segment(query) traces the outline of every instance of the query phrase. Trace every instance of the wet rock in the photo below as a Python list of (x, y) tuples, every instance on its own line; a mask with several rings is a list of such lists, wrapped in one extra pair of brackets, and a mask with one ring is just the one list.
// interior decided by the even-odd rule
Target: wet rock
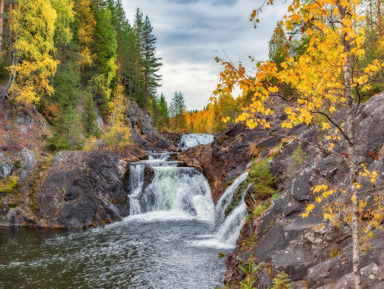
[(285, 205), (283, 212), (285, 216), (289, 216), (295, 213), (302, 212), (303, 210), (302, 206), (298, 203), (296, 201), (292, 201)]
[(147, 165), (146, 165), (144, 169), (144, 180), (143, 191), (151, 184), (155, 176), (155, 174), (154, 170), (151, 166)]
[(283, 226), (281, 225), (277, 225), (265, 235), (263, 239), (262, 238), (255, 249), (254, 253), (257, 258), (258, 261), (267, 262), (269, 262), (274, 254), (283, 248), (285, 244), (285, 240)]
[(261, 289), (266, 288), (264, 289), (270, 288), (270, 287), (272, 284), (272, 280), (268, 270), (265, 267), (260, 274), (258, 276), (258, 288)]
[(272, 258), (272, 262), (275, 269), (277, 273), (283, 271), (288, 274), (292, 281), (302, 280), (307, 274), (308, 268), (313, 264), (308, 260), (310, 260), (309, 255), (303, 248), (295, 247), (289, 250), (283, 250), (276, 254)]

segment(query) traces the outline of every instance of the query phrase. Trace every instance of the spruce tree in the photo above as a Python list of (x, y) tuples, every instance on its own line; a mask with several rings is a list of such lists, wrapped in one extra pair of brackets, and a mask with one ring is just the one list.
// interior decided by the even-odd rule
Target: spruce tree
[(55, 88), (55, 97), (58, 109), (53, 121), (54, 126), (52, 131), (53, 136), (49, 142), (50, 147), (57, 150), (72, 150), (81, 148), (82, 143), (80, 119), (77, 108), (80, 97), (80, 92), (79, 88), (80, 78), (79, 74), (75, 72), (75, 63), (67, 63), (59, 65), (57, 73), (54, 78)]
[(149, 99), (155, 95), (157, 89), (160, 85), (161, 77), (158, 73), (162, 65), (161, 58), (156, 57), (156, 45), (157, 39), (153, 33), (153, 28), (147, 15), (143, 26), (142, 46), (141, 44), (143, 50), (142, 54), (143, 58), (142, 64), (143, 63), (144, 90), (144, 106)]
[(95, 60), (94, 67), (95, 65), (96, 72), (91, 81), (92, 87), (95, 94), (95, 99), (100, 108), (102, 114), (107, 115), (109, 107), (109, 102), (111, 99), (112, 91), (114, 91), (117, 85), (116, 73), (117, 69), (116, 63), (117, 59), (117, 49), (116, 32), (112, 24), (112, 15), (110, 10), (102, 5), (101, 4), (105, 2), (98, 2), (99, 6), (96, 6), (95, 14), (96, 22), (96, 39), (94, 49), (94, 53), (98, 56)]
[(183, 96), (181, 92), (176, 91), (173, 98), (170, 106), (171, 114), (174, 120), (174, 127), (178, 130), (184, 129), (186, 125), (186, 121), (185, 116), (186, 108)]
[(169, 116), (168, 105), (166, 100), (163, 94), (161, 94), (159, 101), (158, 107), (159, 111), (159, 118), (158, 127), (159, 129), (163, 129), (169, 125)]

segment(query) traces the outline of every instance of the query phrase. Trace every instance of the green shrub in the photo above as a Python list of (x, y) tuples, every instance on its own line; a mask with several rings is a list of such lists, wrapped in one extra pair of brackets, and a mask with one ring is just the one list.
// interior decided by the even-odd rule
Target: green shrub
[(275, 194), (271, 197), (271, 200), (279, 199), (281, 197), (280, 194), (277, 193)]
[(241, 288), (242, 289), (255, 289), (257, 288), (252, 285), (256, 282), (255, 278), (255, 274), (263, 265), (263, 263), (259, 263), (258, 265), (255, 265), (253, 256), (251, 255), (248, 261), (248, 265), (243, 263), (239, 266), (242, 271), (247, 275), (245, 279), (245, 280), (240, 282)]
[(270, 164), (268, 159), (258, 162), (254, 162), (249, 173), (248, 182), (254, 184), (253, 187), (256, 195), (256, 199), (260, 200), (264, 200), (269, 198), (274, 195), (278, 192), (275, 187), (276, 178), (272, 174), (270, 171)]
[(291, 284), (287, 274), (283, 271), (282, 270), (273, 280), (273, 284), (271, 288), (272, 289), (289, 289), (291, 288)]
[(310, 156), (302, 150), (301, 146), (299, 144), (292, 157), (294, 161), (288, 170), (288, 175), (291, 176), (297, 173), (298, 170)]
[(221, 252), (218, 253), (218, 258), (220, 258), (220, 259), (225, 257), (227, 255), (225, 253)]
[(254, 218), (255, 216), (256, 218), (261, 216), (261, 214), (269, 207), (265, 204), (261, 204), (257, 206), (256, 206), (254, 210), (253, 211)]
[(19, 185), (18, 181), (18, 177), (11, 177), (13, 176), (9, 177), (7, 182), (1, 183), (0, 184), (0, 193), (7, 194), (18, 193)]

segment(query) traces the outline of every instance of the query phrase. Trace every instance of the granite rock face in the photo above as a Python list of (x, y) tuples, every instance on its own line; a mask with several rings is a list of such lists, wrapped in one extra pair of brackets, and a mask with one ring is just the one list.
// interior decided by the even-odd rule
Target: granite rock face
[(136, 102), (132, 101), (127, 105), (127, 112), (126, 116), (129, 121), (131, 131), (131, 135), (134, 141), (137, 145), (143, 149), (150, 151), (161, 151), (178, 150), (169, 139), (157, 131), (153, 124), (153, 120), (148, 110), (139, 107)]
[(129, 214), (129, 199), (124, 188), (122, 176), (118, 170), (119, 157), (111, 153), (105, 152), (59, 152), (53, 160), (43, 184), (41, 185), (37, 200), (39, 211), (38, 215), (39, 219), (39, 225), (45, 227), (84, 227), (119, 220)]
[[(277, 177), (280, 190), (280, 198), (273, 201), (269, 209), (256, 219), (252, 219), (245, 224), (237, 244), (236, 250), (227, 260), (226, 283), (237, 282), (243, 278), (238, 266), (242, 262), (246, 262), (251, 254), (255, 257), (257, 262), (264, 262), (269, 267), (272, 277), (284, 270), (288, 274), (294, 288), (353, 288), (351, 230), (346, 224), (335, 228), (323, 220), (321, 205), (316, 206), (314, 211), (307, 219), (300, 216), (307, 205), (314, 202), (315, 198), (311, 188), (316, 185), (326, 183), (332, 187), (345, 188), (349, 186), (347, 159), (347, 148), (345, 143), (338, 144), (332, 154), (320, 148), (329, 146), (328, 139), (314, 127), (298, 130), (298, 137), (284, 146), (271, 163), (272, 173)], [(379, 175), (376, 181), (376, 187), (384, 187), (384, 152), (383, 148), (384, 138), (384, 94), (379, 94), (363, 105), (357, 123), (358, 139), (357, 152), (360, 162), (366, 164), (369, 171), (377, 171)], [(384, 288), (384, 233), (378, 230), (371, 242), (371, 248), (362, 258), (363, 288)], [(373, 188), (369, 180), (359, 179), (365, 192), (361, 195), (367, 202), (369, 207), (372, 203), (372, 191), (365, 191)], [(349, 194), (336, 193), (328, 199), (332, 202), (350, 204)], [(250, 237), (256, 241), (250, 246), (243, 246)], [(258, 288), (268, 288), (263, 284), (258, 284)]]

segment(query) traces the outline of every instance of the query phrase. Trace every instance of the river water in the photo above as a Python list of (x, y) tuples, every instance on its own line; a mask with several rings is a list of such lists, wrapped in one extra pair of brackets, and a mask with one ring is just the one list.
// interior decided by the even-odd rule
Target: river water
[[(130, 172), (130, 185), (131, 215), (120, 222), (92, 229), (64, 231), (36, 229), (12, 229), (0, 228), (0, 288), (105, 288), (208, 289), (223, 285), (224, 259), (218, 259), (218, 252), (229, 253), (234, 247), (244, 220), (246, 208), (243, 201), (228, 217), (222, 214), (237, 187), (246, 179), (246, 173), (241, 176), (229, 187), (215, 208), (213, 203), (209, 186), (204, 176), (193, 168), (180, 168), (177, 162), (169, 161), (170, 153), (154, 153), (149, 155), (149, 160), (131, 164)], [(144, 170), (150, 167), (153, 171), (153, 179), (146, 185)]]

